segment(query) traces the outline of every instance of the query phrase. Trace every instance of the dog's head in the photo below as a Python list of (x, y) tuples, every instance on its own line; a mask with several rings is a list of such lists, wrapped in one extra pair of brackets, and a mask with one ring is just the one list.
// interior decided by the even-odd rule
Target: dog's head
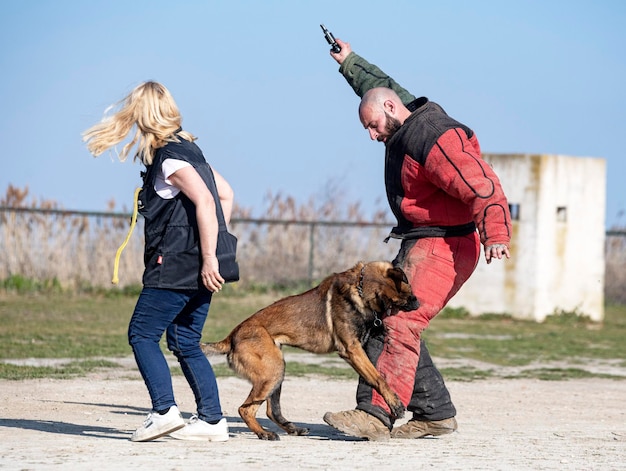
[(413, 293), (405, 273), (401, 268), (395, 267), (389, 262), (378, 261), (365, 264), (360, 263), (355, 267), (359, 272), (359, 281), (358, 290), (366, 306), (376, 312), (382, 312), (398, 310), (407, 311), (411, 311), (417, 309), (420, 305), (418, 300)]

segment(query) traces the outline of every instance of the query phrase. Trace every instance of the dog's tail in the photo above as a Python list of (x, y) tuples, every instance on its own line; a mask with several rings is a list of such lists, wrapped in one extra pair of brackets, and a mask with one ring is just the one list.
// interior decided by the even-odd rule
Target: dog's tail
[(231, 350), (231, 340), (230, 336), (218, 342), (200, 343), (202, 352), (206, 355), (214, 354), (228, 354)]

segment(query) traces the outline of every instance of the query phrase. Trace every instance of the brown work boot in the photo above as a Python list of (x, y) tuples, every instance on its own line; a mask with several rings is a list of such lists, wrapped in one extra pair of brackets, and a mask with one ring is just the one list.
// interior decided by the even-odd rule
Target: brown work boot
[(387, 441), (390, 437), (390, 432), (388, 427), (379, 419), (361, 410), (350, 410), (336, 413), (327, 412), (323, 418), (326, 423), (340, 431), (348, 435), (356, 437), (363, 438), (373, 441)]
[(434, 436), (449, 434), (457, 430), (457, 420), (453, 417), (451, 418), (438, 421), (420, 421), (416, 419), (412, 419), (400, 426), (393, 428), (390, 434), (392, 438), (398, 439), (411, 439), (424, 437), (429, 435)]

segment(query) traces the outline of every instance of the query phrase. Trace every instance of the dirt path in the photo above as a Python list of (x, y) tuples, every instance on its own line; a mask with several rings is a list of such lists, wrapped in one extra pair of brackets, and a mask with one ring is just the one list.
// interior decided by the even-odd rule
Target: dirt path
[[(465, 470), (626, 470), (626, 381), (595, 379), (555, 382), (532, 380), (487, 380), (472, 382), (448, 382), (449, 387), (458, 410), (459, 432), (445, 437), (407, 441), (369, 442), (349, 438), (328, 427), (321, 419), (325, 411), (336, 411), (354, 407), (355, 382), (322, 378), (286, 378), (283, 389), (283, 411), (288, 418), (311, 429), (309, 437), (291, 437), (282, 433), (279, 442), (264, 442), (248, 431), (237, 414), (237, 408), (249, 391), (248, 383), (237, 378), (218, 378), (222, 405), (230, 424), (230, 441), (223, 443), (182, 442), (167, 438), (143, 444), (129, 442), (130, 433), (141, 424), (149, 406), (146, 390), (136, 371), (130, 367), (121, 372), (110, 370), (73, 380), (1, 381), (0, 422), (0, 470), (45, 470), (52, 469), (93, 470), (153, 469), (157, 470), (220, 469), (325, 470), (430, 469)], [(187, 418), (194, 410), (193, 397), (182, 377), (174, 377), (174, 383), (179, 406)], [(259, 415), (264, 426), (273, 428), (262, 411)]]

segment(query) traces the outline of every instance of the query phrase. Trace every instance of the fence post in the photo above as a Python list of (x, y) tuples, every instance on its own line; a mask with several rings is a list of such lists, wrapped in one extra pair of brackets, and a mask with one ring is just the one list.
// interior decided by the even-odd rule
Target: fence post
[(309, 224), (310, 229), (309, 240), (310, 247), (309, 248), (308, 274), (308, 279), (311, 284), (313, 280), (314, 249), (315, 239), (314, 235), (316, 225), (314, 221)]

